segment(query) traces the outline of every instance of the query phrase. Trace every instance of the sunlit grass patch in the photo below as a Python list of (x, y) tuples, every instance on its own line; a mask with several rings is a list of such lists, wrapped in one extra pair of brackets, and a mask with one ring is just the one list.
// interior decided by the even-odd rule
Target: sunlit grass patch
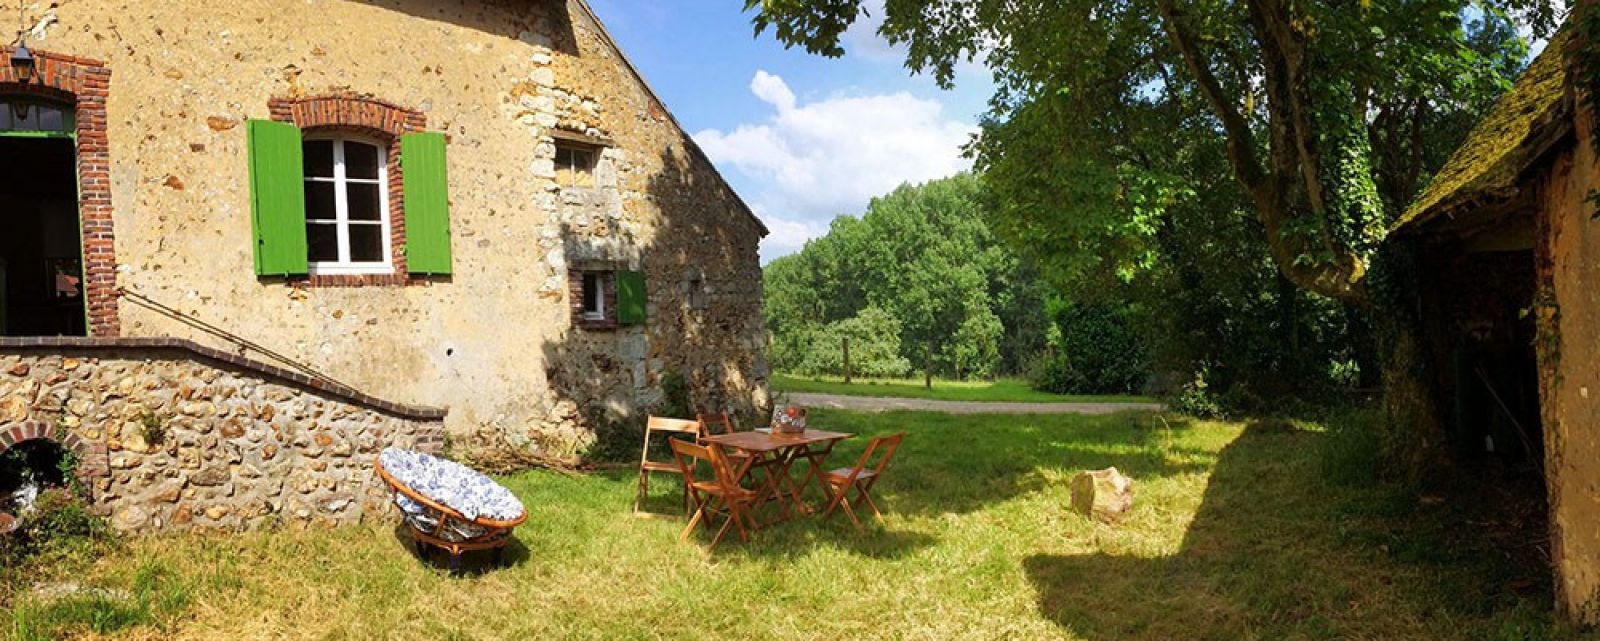
[[(1548, 585), (1521, 592), (1504, 587), (1528, 572), (1470, 544), (1449, 512), (1421, 511), (1410, 495), (1376, 483), (1342, 483), (1326, 477), (1321, 456), (1329, 434), (1318, 425), (1203, 422), (1136, 413), (1101, 416), (960, 416), (906, 412), (871, 414), (817, 410), (812, 423), (862, 436), (840, 446), (831, 463), (843, 466), (861, 452), (868, 436), (904, 430), (910, 434), (877, 491), (887, 519), (860, 536), (843, 520), (803, 519), (760, 532), (750, 544), (727, 543), (712, 556), (677, 538), (682, 520), (636, 518), (630, 513), (636, 476), (628, 469), (578, 476), (533, 471), (502, 478), (531, 510), (502, 568), (483, 568), (459, 578), (416, 558), (392, 522), (330, 530), (283, 529), (234, 535), (170, 535), (132, 540), (99, 556), (45, 567), (9, 594), (6, 636), (19, 639), (59, 633), (158, 639), (857, 638), (1199, 639), (1360, 638), (1453, 639), (1560, 638), (1550, 623)], [(1093, 522), (1069, 511), (1067, 481), (1080, 470), (1115, 466), (1136, 481), (1136, 507), (1115, 525)], [(56, 600), (32, 586), (64, 581), (126, 597), (112, 604)], [(671, 513), (678, 505), (670, 479), (657, 484), (650, 508)]]
[(1152, 403), (1152, 398), (1133, 395), (1065, 395), (1033, 390), (1025, 380), (1004, 378), (993, 381), (955, 381), (935, 379), (931, 389), (925, 386), (923, 379), (893, 379), (853, 378), (851, 384), (844, 384), (841, 377), (805, 377), (779, 373), (772, 376), (771, 383), (773, 389), (781, 393), (816, 393), (854, 396), (904, 398), (953, 401), (1065, 403), (1072, 402), (1115, 403)]

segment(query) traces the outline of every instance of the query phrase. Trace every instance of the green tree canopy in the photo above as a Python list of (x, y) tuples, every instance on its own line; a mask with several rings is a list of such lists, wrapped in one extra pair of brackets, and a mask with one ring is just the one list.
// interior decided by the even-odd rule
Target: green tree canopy
[[(997, 0), (886, 0), (879, 34), (907, 49), (907, 66), (949, 84), (961, 62), (981, 58), (993, 70), (999, 87), (974, 152), (1010, 235), (1044, 247), (1079, 250), (1040, 252), (1060, 259), (1047, 266), (1074, 278), (1095, 270), (1128, 273), (1150, 267), (1158, 255), (1159, 219), (1186, 190), (1211, 187), (1184, 182), (1171, 163), (1191, 148), (1222, 150), (1221, 162), (1258, 225), (1273, 264), (1296, 287), (1361, 306), (1371, 300), (1366, 274), (1383, 231), (1465, 129), (1441, 126), (1469, 119), (1503, 88), (1527, 55), (1516, 25), (1547, 35), (1558, 17), (1559, 6), (1542, 0), (1405, 0), (1394, 2), (1319, 0), (1066, 0), (1044, 3)], [(864, 11), (864, 0), (746, 0), (758, 32), (772, 30), (781, 41), (824, 55), (842, 55), (841, 35)]]
[[(831, 335), (830, 324), (881, 312), (898, 326), (898, 356), (919, 369), (931, 354), (936, 369), (957, 376), (983, 376), (1020, 369), (1020, 360), (1042, 347), (1045, 326), (1044, 289), (1037, 272), (991, 232), (985, 221), (981, 185), (975, 176), (964, 174), (919, 185), (907, 185), (872, 201), (862, 218), (843, 216), (835, 220), (828, 235), (809, 241), (801, 252), (774, 260), (765, 270), (767, 325), (774, 335), (773, 364), (779, 369), (795, 371), (814, 369), (806, 355), (820, 348), (814, 345)], [(813, 365), (833, 361), (815, 357)], [(837, 344), (824, 349), (838, 351)]]

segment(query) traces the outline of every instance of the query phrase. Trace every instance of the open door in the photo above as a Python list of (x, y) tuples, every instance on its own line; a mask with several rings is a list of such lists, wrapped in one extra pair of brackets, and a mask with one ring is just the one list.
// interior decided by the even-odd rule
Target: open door
[(0, 336), (87, 336), (87, 313), (84, 292), (81, 226), (78, 205), (78, 185), (71, 108), (21, 97), (0, 98), (0, 230), (0, 317)]

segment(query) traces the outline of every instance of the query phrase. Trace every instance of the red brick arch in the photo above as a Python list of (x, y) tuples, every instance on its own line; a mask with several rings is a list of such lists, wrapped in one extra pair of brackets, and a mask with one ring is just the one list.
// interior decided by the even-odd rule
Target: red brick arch
[(418, 284), (426, 283), (428, 279), (414, 279), (409, 275), (405, 250), (405, 226), (402, 171), (399, 163), (401, 134), (425, 131), (426, 117), (422, 112), (403, 108), (391, 103), (354, 93), (292, 98), (276, 98), (268, 101), (272, 120), (290, 123), (303, 130), (348, 131), (378, 139), (388, 146), (386, 169), (388, 184), (392, 273), (380, 275), (316, 275), (305, 280), (312, 286), (372, 286)]
[(40, 440), (54, 443), (75, 455), (78, 460), (76, 475), (81, 479), (108, 476), (110, 472), (107, 450), (104, 443), (85, 440), (77, 435), (50, 424), (37, 421), (29, 421), (0, 427), (0, 456), (16, 445), (26, 442)]
[[(89, 335), (114, 338), (120, 334), (115, 276), (116, 270), (106, 109), (111, 73), (105, 62), (35, 50), (36, 69), (34, 77), (24, 84), (9, 65), (0, 66), (0, 95), (30, 94), (54, 99), (76, 106), (77, 152), (85, 291)], [(9, 58), (12, 48), (0, 48), (0, 53)]]

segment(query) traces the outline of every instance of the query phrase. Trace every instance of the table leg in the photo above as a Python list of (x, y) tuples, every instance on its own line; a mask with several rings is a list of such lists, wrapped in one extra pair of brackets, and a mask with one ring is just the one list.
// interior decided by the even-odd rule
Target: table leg
[(822, 490), (825, 497), (829, 495), (828, 488), (824, 486), (821, 477), (821, 471), (827, 458), (838, 441), (828, 441), (823, 448), (813, 450), (806, 446), (800, 456), (807, 460), (809, 467), (806, 477), (796, 486), (791, 481), (790, 486), (794, 503), (803, 514), (810, 514), (812, 510), (804, 504), (803, 493), (806, 487), (814, 480)]

